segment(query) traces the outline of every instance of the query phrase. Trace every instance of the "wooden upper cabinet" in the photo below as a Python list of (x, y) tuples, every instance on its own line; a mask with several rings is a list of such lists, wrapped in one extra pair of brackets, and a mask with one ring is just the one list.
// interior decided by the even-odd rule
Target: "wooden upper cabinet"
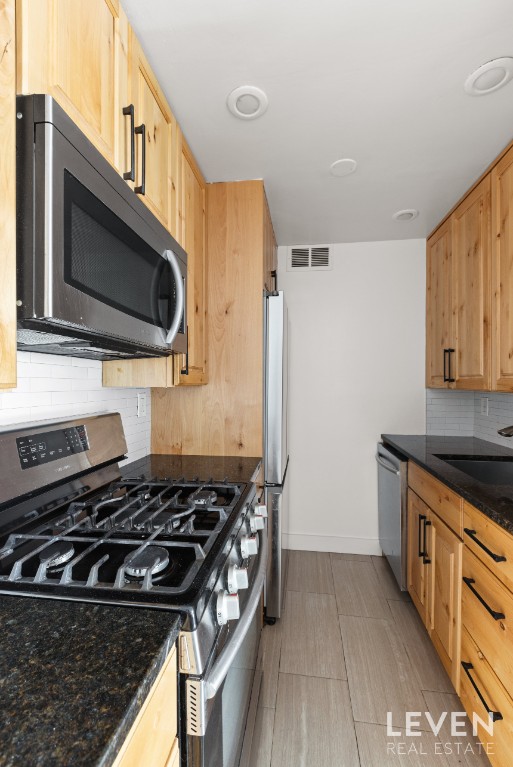
[(148, 64), (141, 47), (135, 35), (131, 29), (130, 34), (130, 98), (134, 105), (136, 130), (143, 131), (136, 134), (136, 155), (135, 192), (144, 185), (144, 194), (139, 192), (141, 199), (160, 220), (166, 228), (171, 229), (170, 195), (172, 180), (172, 131), (176, 129), (176, 123), (158, 84)]
[(449, 354), (447, 350), (451, 348), (452, 326), (451, 281), (451, 224), (449, 219), (431, 236), (427, 243), (426, 263), (427, 267), (426, 302), (426, 385), (433, 388), (448, 387)]
[(489, 174), (465, 199), (451, 216), (452, 234), (452, 278), (451, 289), (453, 312), (453, 323), (452, 344), (456, 351), (451, 356), (451, 374), (455, 379), (453, 388), (476, 390), (489, 390), (491, 385), (491, 250), (490, 223), (491, 215), (490, 180)]
[(117, 157), (119, 122), (116, 108), (119, 97), (119, 83), (118, 79), (120, 50), (120, 6), (117, 0), (22, 0), (17, 0), (18, 93), (48, 93), (52, 95), (105, 157), (115, 166)]
[(427, 245), (426, 386), (434, 388), (449, 388), (479, 390), (489, 390), (491, 385), (491, 317), (490, 178), (488, 175), (463, 201), (452, 214), (429, 239)]
[(492, 388), (502, 391), (513, 391), (513, 148), (502, 157), (491, 173), (492, 189), (492, 278), (493, 300), (492, 331)]
[(201, 385), (207, 383), (206, 295), (206, 186), (204, 178), (194, 159), (183, 137), (181, 143), (181, 226), (180, 241), (188, 255), (187, 312), (187, 337), (188, 349), (187, 356), (181, 354), (175, 358), (175, 385)]

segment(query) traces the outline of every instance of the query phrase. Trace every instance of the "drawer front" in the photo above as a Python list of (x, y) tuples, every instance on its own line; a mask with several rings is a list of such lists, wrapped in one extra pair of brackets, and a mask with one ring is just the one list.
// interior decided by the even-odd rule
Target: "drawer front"
[(462, 621), (478, 647), (503, 684), (509, 694), (513, 696), (513, 596), (473, 554), (464, 546), (462, 576)]
[(414, 463), (409, 460), (408, 467), (408, 484), (423, 501), (461, 538), (463, 525), (462, 514), (462, 498)]
[(170, 759), (175, 756), (173, 750), (176, 744), (177, 726), (177, 681), (176, 652), (174, 649), (160, 673), (122, 747), (114, 763), (114, 767), (167, 767)]
[(477, 723), (477, 733), (493, 767), (510, 767), (513, 748), (513, 702), (478, 649), (468, 632), (463, 627), (462, 632), (462, 650), (461, 655), (462, 663), (471, 664), (471, 668), (461, 669), (460, 690), (460, 698), (471, 721), (474, 713), (488, 724), (488, 716), (485, 704), (491, 710), (500, 713), (503, 719), (493, 722), (493, 733), (489, 733), (482, 724)]
[(513, 591), (513, 536), (468, 503), (464, 501), (464, 513), (463, 538), (464, 542), (472, 551), (493, 573), (509, 590)]

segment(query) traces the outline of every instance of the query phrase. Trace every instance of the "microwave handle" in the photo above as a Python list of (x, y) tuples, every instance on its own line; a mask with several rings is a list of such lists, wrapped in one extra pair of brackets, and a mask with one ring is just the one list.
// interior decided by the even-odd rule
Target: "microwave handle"
[(176, 300), (175, 315), (172, 323), (167, 333), (166, 342), (169, 346), (172, 344), (177, 334), (182, 318), (185, 298), (184, 293), (184, 284), (178, 260), (174, 252), (168, 249), (164, 252), (163, 256), (169, 263), (175, 279), (176, 289)]
[(260, 538), (259, 552), (260, 556), (256, 577), (250, 595), (243, 613), (230, 639), (215, 662), (205, 681), (206, 700), (214, 698), (222, 685), (235, 657), (244, 641), (252, 622), (256, 610), (259, 604), (266, 574), (267, 556), (267, 542), (264, 532)]

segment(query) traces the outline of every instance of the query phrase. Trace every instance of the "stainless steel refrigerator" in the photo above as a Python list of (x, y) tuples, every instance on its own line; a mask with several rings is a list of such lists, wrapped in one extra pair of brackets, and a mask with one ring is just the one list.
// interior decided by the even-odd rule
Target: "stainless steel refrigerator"
[(287, 570), (287, 551), (283, 546), (283, 534), (288, 531), (288, 468), (289, 462), (288, 443), (288, 314), (283, 292), (279, 291), (265, 296), (265, 351), (264, 364), (265, 386), (264, 409), (264, 472), (265, 502), (268, 510), (269, 552), (265, 595), (266, 619), (268, 623), (272, 623), (282, 615), (285, 582)]

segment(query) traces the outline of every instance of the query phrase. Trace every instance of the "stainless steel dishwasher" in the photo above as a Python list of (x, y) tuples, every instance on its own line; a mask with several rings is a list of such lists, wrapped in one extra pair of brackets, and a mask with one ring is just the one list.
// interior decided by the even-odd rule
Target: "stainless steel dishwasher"
[(407, 591), (407, 460), (390, 448), (378, 442), (376, 457), (378, 465), (378, 498), (379, 540), (383, 553), (387, 558), (401, 590)]

